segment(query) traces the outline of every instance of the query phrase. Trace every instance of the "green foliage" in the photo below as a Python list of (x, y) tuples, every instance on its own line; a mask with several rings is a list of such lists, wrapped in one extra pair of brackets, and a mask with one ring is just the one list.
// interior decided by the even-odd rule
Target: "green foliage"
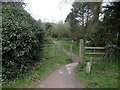
[(74, 41), (73, 43), (71, 40), (64, 41), (66, 40), (61, 40), (60, 42), (64, 47), (66, 49), (69, 51), (70, 51), (70, 45), (72, 45), (72, 52), (78, 56), (79, 56), (79, 48), (78, 43), (77, 45)]
[(119, 18), (120, 13), (119, 10), (120, 6), (120, 2), (115, 2), (113, 3), (113, 2), (109, 4), (111, 5), (107, 5), (105, 8), (104, 12), (105, 16), (103, 22), (104, 27), (105, 25), (105, 31), (107, 34), (106, 33), (107, 40), (106, 44), (110, 44), (111, 43), (115, 45), (116, 44), (118, 46), (120, 46), (119, 42), (120, 43), (120, 41), (118, 39), (119, 36), (120, 38), (120, 16)]
[[(120, 47), (120, 16), (119, 18), (120, 14), (119, 10), (120, 6), (120, 2), (112, 2), (105, 6), (102, 6), (101, 2), (93, 2), (89, 3), (85, 2), (74, 2), (72, 6), (74, 6), (73, 7), (68, 15), (65, 21), (70, 23), (70, 31), (71, 35), (70, 35), (73, 40), (78, 41), (82, 38), (85, 39), (85, 42), (89, 42), (90, 43), (85, 43), (85, 46), (102, 47), (109, 45), (117, 45), (115, 46)], [(113, 52), (115, 56), (113, 57), (116, 57), (116, 54), (114, 52), (110, 51), (109, 54), (113, 54)], [(106, 51), (106, 53), (110, 50)], [(105, 8), (104, 9), (104, 10), (101, 9)], [(117, 56), (119, 56), (118, 54)], [(103, 16), (100, 16), (101, 15)], [(118, 49), (117, 50), (118, 52)]]
[(39, 27), (39, 23), (34, 20), (24, 9), (21, 4), (23, 3), (17, 3), (13, 2), (15, 3), (2, 3), (2, 65), (3, 63), (2, 70), (2, 77), (4, 80), (4, 81), (13, 79), (18, 78), (23, 75), (23, 73), (27, 72), (31, 67), (31, 65), (33, 65), (40, 59), (41, 55), (41, 46), (43, 42), (43, 32), (40, 26)]
[(48, 22), (44, 24), (45, 34), (46, 32), (46, 37), (52, 36), (52, 28), (53, 28), (51, 24)]
[(90, 25), (90, 28), (95, 21), (95, 24), (98, 20), (99, 12), (100, 4), (102, 3), (96, 2), (97, 3), (88, 2), (90, 3), (86, 2), (74, 2), (72, 6), (74, 7), (72, 8), (70, 13), (68, 15), (65, 21), (70, 23), (71, 28), (70, 26), (71, 35), (72, 39), (73, 39), (77, 41), (79, 41), (79, 39), (84, 38), (86, 34), (89, 30), (87, 32), (87, 29)]
[(84, 62), (83, 69), (81, 70), (78, 69), (80, 68), (77, 68), (76, 73), (77, 80), (78, 79), (84, 83), (84, 85), (88, 88), (117, 88), (119, 87), (118, 80), (119, 73), (118, 72), (118, 63), (112, 63), (114, 62), (110, 63), (106, 62), (108, 63), (106, 63), (102, 61), (94, 61), (93, 65), (92, 63), (91, 73), (88, 77), (86, 74), (86, 65)]
[(106, 38), (105, 40), (106, 40), (105, 44), (106, 42), (106, 47), (107, 47), (109, 52), (106, 53), (110, 56), (106, 59), (111, 60), (108, 58), (112, 58), (115, 57), (113, 58), (118, 59), (120, 51), (119, 52), (118, 47), (120, 47), (120, 38), (119, 40), (120, 36), (120, 16), (119, 18), (120, 14), (119, 10), (120, 6), (120, 1), (118, 2), (111, 2), (109, 6), (108, 4), (105, 8), (104, 12), (105, 16), (103, 20), (103, 24), (105, 27), (104, 33), (107, 33), (105, 34)]
[(38, 85), (38, 82), (35, 81), (41, 80), (46, 77), (46, 75), (52, 71), (53, 71), (61, 66), (72, 62), (71, 59), (62, 52), (57, 49), (53, 43), (49, 44), (51, 43), (47, 44), (44, 44), (43, 50), (44, 54), (44, 58), (43, 58), (42, 62), (39, 62), (30, 73), (24, 76), (25, 77), (14, 81), (12, 81), (10, 82), (5, 85), (3, 85), (3, 89), (6, 88), (22, 88), (20, 87), (25, 88), (32, 87), (32, 88)]
[[(90, 43), (87, 43), (84, 45), (89, 46), (98, 46), (96, 47), (100, 46), (102, 46), (100, 47), (107, 45), (105, 44), (106, 40), (104, 31), (104, 27), (102, 23), (103, 22), (97, 22), (95, 23), (91, 26), (88, 28), (87, 27), (87, 32), (84, 38), (86, 42), (87, 41), (90, 41)], [(99, 41), (99, 42), (98, 43), (98, 41)]]
[[(100, 55), (85, 55), (84, 59), (82, 63), (82, 67), (83, 66), (82, 70), (78, 67), (76, 71), (76, 78), (80, 80), (82, 84), (83, 83), (87, 88), (118, 88), (119, 84), (118, 86), (118, 80), (119, 74), (118, 69), (119, 71), (119, 64), (116, 62), (106, 62), (104, 61), (102, 56)], [(72, 45), (73, 47), (73, 48), (72, 52), (77, 55), (79, 54), (79, 47), (75, 45), (70, 41), (65, 41), (61, 40), (60, 42), (65, 48), (69, 50), (69, 46)], [(90, 60), (91, 56), (93, 59), (91, 71), (91, 73), (88, 77), (86, 74), (86, 62)], [(106, 46), (110, 48), (114, 51), (115, 55), (116, 54), (116, 50), (115, 52), (112, 47), (116, 48), (114, 46), (110, 47), (112, 46)], [(92, 52), (90, 51), (84, 51), (87, 52)], [(112, 60), (110, 61), (114, 61), (116, 60)], [(111, 52), (110, 50), (109, 52)], [(109, 79), (109, 83), (108, 81)]]
[(118, 60), (117, 61), (119, 54), (118, 56), (119, 52), (118, 47), (120, 47), (120, 39), (119, 41), (120, 33), (120, 16), (119, 18), (120, 14), (119, 10), (120, 6), (120, 2), (116, 2), (116, 3), (111, 2), (109, 5), (103, 7), (104, 9), (103, 14), (104, 12), (104, 16), (103, 20), (100, 21), (93, 24), (89, 29), (86, 35), (85, 39), (89, 41), (92, 41), (88, 44), (86, 45), (89, 46), (105, 46), (106, 48), (106, 54), (105, 56), (106, 60), (109, 60), (114, 58), (115, 61), (115, 58), (117, 62)]
[(69, 23), (67, 23), (59, 22), (58, 24), (52, 23), (53, 31), (53, 35), (52, 36), (56, 38), (63, 38), (70, 37), (70, 29), (69, 31), (70, 27)]
[(88, 28), (86, 38), (92, 42), (90, 44), (93, 46), (104, 46), (108, 44), (120, 46), (119, 45), (120, 42), (118, 38), (120, 37), (119, 32), (120, 34), (119, 30), (120, 28), (119, 26), (120, 22), (119, 18), (120, 19), (119, 15), (120, 15), (119, 9), (120, 5), (120, 2), (116, 2), (116, 3), (111, 2), (109, 5), (103, 7), (104, 9), (103, 14), (104, 12), (104, 16), (103, 20), (100, 21), (95, 23)]

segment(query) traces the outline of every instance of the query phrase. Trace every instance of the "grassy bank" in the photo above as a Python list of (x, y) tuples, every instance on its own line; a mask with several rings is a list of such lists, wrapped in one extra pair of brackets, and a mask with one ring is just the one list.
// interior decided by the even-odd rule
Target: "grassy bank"
[(49, 44), (46, 44), (44, 47), (44, 57), (42, 61), (42, 62), (39, 63), (37, 67), (28, 74), (24, 76), (25, 77), (17, 80), (15, 80), (10, 82), (5, 85), (3, 85), (3, 88), (17, 88), (21, 87), (19, 88), (31, 87), (35, 87), (37, 83), (37, 81), (42, 79), (51, 72), (56, 69), (63, 65), (64, 65), (71, 62), (71, 60), (63, 53), (56, 48), (53, 43)]
[(86, 84), (86, 87), (91, 88), (118, 88), (118, 64), (116, 63), (112, 63), (114, 62), (110, 63), (106, 62), (107, 63), (101, 61), (93, 63), (92, 67), (91, 74), (87, 76), (86, 73), (86, 67), (85, 63), (84, 66), (81, 72), (77, 67), (76, 74), (76, 78), (84, 83), (85, 86)]
[[(107, 62), (103, 61), (103, 56), (101, 55), (85, 55), (83, 63), (83, 69), (80, 71), (78, 67), (76, 71), (75, 70), (75, 75), (78, 80), (80, 80), (80, 82), (82, 81), (85, 86), (89, 88), (117, 88), (118, 86), (118, 63), (116, 62), (117, 63), (113, 62)], [(72, 52), (77, 55), (79, 54), (79, 47), (72, 42), (70, 41), (65, 41), (61, 40), (60, 42), (65, 48), (69, 50), (69, 46), (71, 45), (74, 46), (73, 50)], [(91, 59), (89, 58), (91, 57), (93, 58), (93, 62), (92, 66), (91, 73), (88, 77), (86, 74), (86, 61)], [(89, 52), (91, 51), (87, 51), (85, 52)]]
[(72, 47), (72, 52), (77, 55), (79, 56), (79, 46), (76, 44), (74, 44), (76, 43), (69, 40), (68, 41), (62, 40), (58, 41), (62, 44), (60, 45), (63, 45), (66, 49), (70, 51), (70, 44)]

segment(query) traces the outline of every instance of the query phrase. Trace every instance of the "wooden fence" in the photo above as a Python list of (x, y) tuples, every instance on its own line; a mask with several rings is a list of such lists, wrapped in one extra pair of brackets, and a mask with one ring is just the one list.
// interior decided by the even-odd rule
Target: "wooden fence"
[[(87, 55), (104, 55), (106, 53), (104, 52), (84, 52), (87, 50), (96, 50), (94, 51), (99, 50), (104, 50), (106, 48), (102, 47), (84, 47), (84, 40), (82, 39), (80, 39), (79, 48), (79, 53), (80, 61), (83, 62), (84, 56)], [(89, 75), (91, 71), (92, 61), (92, 57), (91, 57), (89, 62), (86, 63), (86, 74)]]
[(79, 54), (81, 62), (82, 61), (85, 55), (104, 55), (106, 53), (104, 52), (85, 52), (85, 50), (104, 50), (106, 48), (102, 47), (84, 47), (84, 40), (82, 39), (80, 39), (79, 50)]

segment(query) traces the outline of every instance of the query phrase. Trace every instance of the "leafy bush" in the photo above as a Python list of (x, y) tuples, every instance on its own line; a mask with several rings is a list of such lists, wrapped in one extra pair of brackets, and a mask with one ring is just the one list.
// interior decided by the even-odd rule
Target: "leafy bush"
[(41, 49), (43, 41), (43, 31), (38, 22), (33, 19), (29, 14), (29, 13), (26, 12), (23, 7), (23, 3), (15, 3), (11, 2), (13, 3), (8, 2), (10, 3), (2, 3), (2, 65), (2, 77), (4, 81), (14, 79), (19, 77), (23, 75), (23, 73), (27, 72), (31, 67), (33, 65), (40, 59), (42, 49)]

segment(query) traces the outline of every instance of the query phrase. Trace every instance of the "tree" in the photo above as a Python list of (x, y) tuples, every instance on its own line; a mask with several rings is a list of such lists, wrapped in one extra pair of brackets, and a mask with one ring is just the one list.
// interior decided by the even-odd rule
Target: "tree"
[(58, 23), (53, 23), (51, 24), (53, 28), (53, 37), (60, 38), (66, 38), (70, 36), (70, 31), (69, 33), (70, 29), (69, 31), (70, 27), (69, 23), (65, 22), (67, 23), (60, 22)]
[(120, 57), (118, 47), (120, 47), (120, 38), (119, 40), (120, 36), (120, 16), (119, 18), (120, 14), (119, 10), (120, 6), (120, 1), (118, 2), (111, 2), (109, 5), (105, 6), (104, 14), (105, 14), (103, 21), (103, 25), (105, 26), (104, 31), (105, 41), (106, 47), (109, 52), (106, 53), (110, 56), (107, 57), (108, 60), (112, 60), (110, 59), (114, 60), (114, 59), (118, 60), (119, 55)]
[[(97, 4), (85, 2), (74, 2), (72, 6), (74, 7), (71, 9), (70, 15), (69, 13), (66, 19), (66, 21), (68, 21), (70, 23), (72, 35), (73, 35), (72, 37), (77, 39), (75, 40), (79, 40), (80, 38), (84, 38), (86, 33), (89, 31), (87, 30), (90, 25), (95, 21), (98, 21), (99, 11), (98, 12), (100, 5), (100, 3), (95, 3)], [(76, 36), (76, 33), (80, 34)], [(97, 15), (96, 13), (97, 11)]]
[(45, 25), (46, 37), (51, 36), (52, 36), (52, 25), (49, 23), (45, 23)]
[(120, 13), (119, 10), (120, 6), (120, 2), (115, 2), (113, 3), (114, 2), (110, 3), (111, 4), (104, 7), (105, 8), (104, 12), (105, 16), (104, 17), (103, 24), (105, 25), (106, 39), (108, 38), (109, 39), (105, 41), (107, 41), (106, 44), (110, 43), (111, 41), (112, 44), (116, 44), (118, 47), (120, 44), (120, 42), (118, 38), (119, 38), (120, 30), (120, 16), (119, 18)]

